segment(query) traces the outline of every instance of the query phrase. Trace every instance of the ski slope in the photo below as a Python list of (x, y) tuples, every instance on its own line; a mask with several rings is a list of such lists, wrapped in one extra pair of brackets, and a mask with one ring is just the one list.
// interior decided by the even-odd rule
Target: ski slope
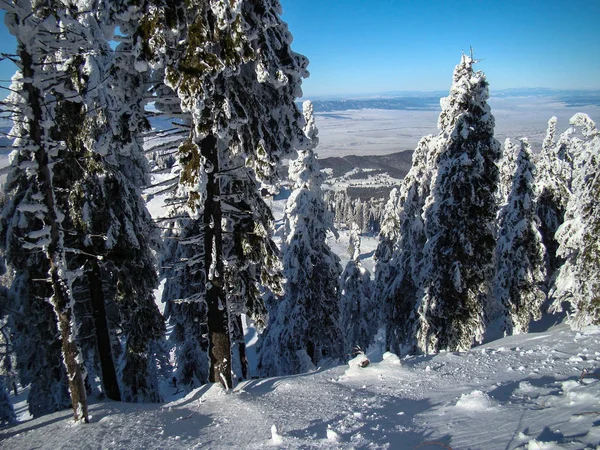
[[(600, 449), (600, 328), (594, 326), (579, 334), (563, 324), (544, 332), (507, 337), (462, 353), (449, 353), (400, 359), (390, 354), (383, 355), (375, 346), (368, 354), (372, 362), (365, 369), (352, 364), (324, 368), (302, 375), (247, 381), (239, 384), (232, 392), (226, 393), (217, 385), (207, 385), (180, 399), (172, 386), (164, 391), (166, 404), (129, 404), (106, 401), (93, 403), (90, 408), (91, 424), (73, 425), (70, 410), (49, 415), (0, 430), (0, 449), (257, 449), (277, 447), (284, 449), (522, 449)], [(25, 404), (16, 405), (23, 411)]]

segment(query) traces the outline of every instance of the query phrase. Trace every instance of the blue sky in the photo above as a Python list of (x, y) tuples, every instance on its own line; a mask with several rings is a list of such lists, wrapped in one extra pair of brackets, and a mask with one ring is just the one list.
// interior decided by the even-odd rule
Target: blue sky
[(294, 37), (293, 49), (309, 57), (311, 77), (303, 83), (305, 96), (365, 94), (389, 91), (416, 90), (447, 90), (451, 82), (452, 71), (463, 51), (467, 53), (472, 45), (476, 59), (482, 59), (479, 68), (486, 72), (491, 89), (542, 87), (565, 89), (600, 89), (600, 0), (447, 0), (281, 0), (284, 16)]
[[(390, 91), (432, 91), (447, 90), (450, 86), (452, 70), (463, 51), (468, 53), (470, 45), (474, 48), (475, 58), (482, 59), (479, 68), (487, 73), (491, 90), (527, 87), (543, 87), (563, 89), (600, 89), (600, 0), (287, 0), (281, 0), (284, 16), (294, 37), (293, 49), (309, 57), (311, 77), (303, 82), (305, 97), (336, 95), (364, 95)], [(4, 26), (0, 25), (0, 52), (14, 52), (14, 41)], [(15, 68), (12, 64), (4, 62), (0, 64), (0, 77), (2, 81), (9, 79)]]

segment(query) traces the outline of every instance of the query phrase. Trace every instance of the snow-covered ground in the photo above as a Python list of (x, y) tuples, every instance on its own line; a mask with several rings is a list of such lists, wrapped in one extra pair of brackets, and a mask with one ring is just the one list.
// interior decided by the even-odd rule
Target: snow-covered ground
[(245, 381), (228, 394), (217, 386), (204, 386), (179, 400), (167, 392), (166, 403), (161, 405), (103, 402), (91, 404), (91, 424), (73, 426), (70, 410), (56, 413), (0, 430), (0, 449), (254, 449), (275, 447), (301, 449), (436, 449), (599, 449), (600, 439), (600, 327), (591, 328), (582, 333), (576, 333), (561, 325), (543, 333), (508, 337), (462, 353), (444, 353), (434, 356), (411, 357), (400, 360), (387, 353), (384, 360), (378, 350), (371, 352), (372, 363), (366, 368), (341, 365), (303, 375)]

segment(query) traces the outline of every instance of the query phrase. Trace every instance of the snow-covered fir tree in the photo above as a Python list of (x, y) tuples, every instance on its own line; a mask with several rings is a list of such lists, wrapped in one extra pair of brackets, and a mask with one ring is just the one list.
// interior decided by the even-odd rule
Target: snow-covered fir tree
[(557, 270), (564, 262), (557, 252), (559, 244), (556, 238), (556, 232), (564, 220), (565, 211), (571, 190), (572, 166), (572, 157), (569, 146), (570, 138), (570, 131), (565, 132), (559, 137), (557, 143), (556, 132), (557, 118), (553, 117), (549, 120), (547, 131), (537, 163), (537, 175), (536, 179), (538, 195), (536, 199), (537, 213), (540, 220), (540, 230), (546, 251), (546, 269), (548, 281), (545, 291), (549, 291)]
[(494, 138), (494, 120), (488, 104), (488, 84), (483, 73), (474, 71), (473, 65), (477, 62), (464, 54), (455, 69), (450, 95), (441, 100), (442, 110), (438, 123), (440, 133), (437, 138), (435, 155), (430, 158), (433, 169), (431, 192), (425, 203), (424, 211), (426, 242), (424, 249), (424, 266), (422, 270), (422, 295), (417, 309), (418, 319), (416, 337), (419, 350), (426, 353), (442, 350), (465, 350), (483, 339), (485, 315), (491, 296), (494, 268), (496, 197), (498, 170), (496, 163), (500, 155), (500, 145)]
[(553, 292), (554, 301), (553, 310), (560, 310), (562, 301), (568, 301), (571, 307), (569, 322), (573, 328), (580, 329), (588, 325), (600, 325), (600, 300), (598, 294), (600, 283), (600, 254), (598, 250), (598, 236), (600, 236), (600, 210), (598, 206), (600, 195), (600, 134), (595, 124), (586, 114), (578, 113), (569, 120), (574, 129), (569, 130), (570, 140), (568, 144), (574, 168), (569, 200), (566, 207), (564, 223), (557, 229), (556, 236), (559, 246), (557, 253), (564, 260), (564, 264), (560, 267)]
[(393, 215), (388, 232), (381, 238), (376, 252), (384, 255), (384, 249), (390, 245), (387, 241), (392, 238), (394, 239), (390, 255), (376, 261), (375, 278), (378, 302), (381, 313), (381, 321), (386, 331), (386, 348), (395, 353), (412, 352), (416, 350), (415, 333), (415, 321), (417, 317), (414, 311), (419, 301), (420, 273), (423, 262), (423, 249), (425, 242), (425, 233), (422, 214), (425, 201), (429, 194), (432, 173), (429, 167), (428, 159), (435, 142), (433, 136), (427, 136), (421, 139), (413, 154), (413, 163), (410, 171), (403, 180), (398, 192), (395, 206), (389, 213)]
[[(543, 288), (545, 280), (545, 249), (539, 229), (539, 220), (536, 213), (535, 170), (530, 145), (526, 139), (521, 139), (520, 149), (514, 162), (516, 167), (512, 180), (506, 203), (501, 209), (499, 215), (499, 231), (496, 254), (497, 267), (496, 272), (495, 293), (496, 299), (503, 310), (503, 328), (506, 334), (527, 333), (531, 320), (540, 320), (542, 312), (542, 304), (546, 298)], [(512, 144), (506, 142), (505, 149), (511, 148)]]
[(290, 162), (289, 177), (295, 187), (286, 204), (284, 220), (284, 240), (282, 246), (284, 273), (286, 279), (285, 294), (277, 301), (276, 306), (270, 313), (269, 324), (259, 340), (258, 367), (262, 376), (271, 376), (304, 372), (321, 363), (324, 359), (341, 357), (343, 352), (343, 336), (340, 326), (340, 303), (339, 278), (341, 271), (339, 257), (332, 252), (326, 242), (328, 231), (337, 234), (323, 198), (321, 187), (323, 179), (313, 148), (317, 145), (311, 102), (305, 102), (304, 111), (306, 118), (306, 133), (313, 143), (309, 148), (298, 152), (298, 158)]
[[(153, 300), (153, 290), (157, 282), (152, 246), (158, 247), (158, 238), (138, 189), (145, 181), (145, 160), (141, 151), (141, 140), (134, 123), (143, 119), (139, 113), (140, 105), (124, 99), (120, 89), (127, 90), (129, 96), (134, 85), (124, 78), (113, 61), (110, 48), (99, 21), (107, 12), (79, 2), (58, 2), (46, 6), (36, 3), (34, 13), (25, 15), (25, 20), (40, 36), (28, 34), (21, 17), (31, 5), (16, 5), (13, 11), (14, 24), (11, 30), (16, 33), (21, 50), (21, 76), (29, 72), (34, 76), (15, 79), (27, 94), (27, 102), (15, 94), (13, 100), (15, 117), (22, 115), (33, 119), (23, 125), (15, 122), (17, 157), (36, 161), (38, 169), (22, 173), (23, 166), (13, 162), (13, 176), (23, 180), (12, 193), (16, 200), (25, 191), (46, 189), (30, 198), (40, 205), (38, 209), (24, 209), (23, 200), (5, 210), (9, 233), (32, 220), (27, 214), (45, 223), (50, 244), (46, 257), (50, 263), (49, 273), (58, 272), (51, 298), (63, 303), (55, 303), (72, 395), (79, 395), (81, 405), (86, 394), (73, 386), (83, 377), (70, 375), (80, 371), (80, 364), (72, 361), (81, 361), (87, 370), (88, 380), (96, 378), (95, 368), (99, 367), (104, 393), (114, 399), (156, 401), (160, 399), (151, 346), (164, 332), (163, 320)], [(116, 341), (107, 324), (106, 303), (116, 304), (114, 333), (121, 333), (124, 345), (121, 368), (122, 396), (119, 389), (112, 351)], [(34, 155), (23, 150), (29, 141), (37, 148)], [(76, 415), (86, 420), (85, 406), (76, 409)], [(57, 297), (57, 285), (65, 292)], [(54, 18), (52, 7), (58, 8), (59, 13)], [(54, 215), (43, 216), (47, 209)], [(39, 242), (28, 245), (45, 245)]]
[(119, 4), (118, 14), (108, 10), (105, 15), (111, 17), (111, 30), (118, 26), (120, 43), (114, 53), (114, 58), (107, 62), (107, 91), (102, 99), (98, 97), (96, 110), (103, 105), (119, 105), (115, 108), (107, 107), (104, 111), (107, 121), (96, 131), (109, 136), (106, 145), (107, 153), (103, 160), (105, 171), (102, 188), (104, 204), (96, 207), (109, 216), (108, 226), (100, 222), (99, 226), (106, 238), (103, 248), (96, 249), (102, 254), (101, 269), (106, 302), (115, 303), (118, 313), (116, 327), (111, 332), (122, 330), (124, 344), (119, 358), (119, 374), (122, 398), (126, 401), (160, 401), (156, 364), (161, 358), (161, 342), (165, 332), (164, 320), (154, 301), (154, 290), (158, 284), (154, 252), (161, 248), (160, 237), (144, 203), (140, 189), (149, 183), (147, 162), (143, 149), (144, 134), (149, 128), (144, 108), (147, 102), (146, 93), (150, 75), (149, 68), (144, 62), (141, 46), (140, 20), (144, 10), (132, 3)]
[(398, 188), (393, 188), (390, 193), (383, 212), (381, 224), (381, 229), (379, 235), (379, 242), (374, 255), (376, 263), (376, 267), (375, 276), (376, 284), (387, 285), (388, 275), (387, 262), (391, 259), (398, 236), (400, 227), (399, 221), (400, 211), (398, 210), (399, 194)]
[(517, 159), (520, 150), (518, 146), (511, 142), (510, 138), (506, 138), (502, 151), (502, 156), (498, 164), (499, 168), (498, 203), (501, 207), (505, 205), (512, 188), (512, 184), (516, 169), (517, 169)]
[(361, 242), (359, 225), (353, 224), (350, 234), (350, 241), (348, 250), (350, 258), (340, 278), (341, 302), (341, 328), (344, 334), (345, 349), (346, 355), (351, 357), (357, 351), (366, 351), (377, 332), (377, 312), (371, 292), (371, 273), (360, 263), (360, 248)]
[[(152, 51), (165, 65), (165, 84), (177, 93), (183, 113), (191, 115), (189, 139), (179, 146), (178, 163), (180, 171), (178, 192), (179, 206), (171, 211), (172, 217), (187, 214), (196, 223), (198, 234), (186, 234), (187, 245), (195, 247), (194, 267), (197, 291), (186, 298), (205, 303), (208, 335), (209, 381), (220, 381), (227, 387), (231, 386), (232, 359), (242, 365), (244, 349), (240, 334), (241, 313), (245, 313), (260, 323), (265, 320), (265, 309), (262, 299), (263, 290), (271, 290), (279, 294), (281, 288), (277, 246), (271, 241), (272, 217), (260, 194), (261, 187), (268, 189), (275, 179), (276, 167), (281, 156), (305, 145), (301, 117), (293, 100), (300, 95), (300, 79), (306, 75), (307, 59), (290, 51), (291, 36), (280, 18), (280, 5), (277, 1), (266, 0), (255, 2), (248, 1), (199, 3), (177, 2), (152, 10), (144, 20)], [(169, 277), (176, 284), (178, 274)], [(190, 260), (182, 265), (190, 268)], [(167, 28), (159, 27), (166, 22)]]
[[(20, 1), (2, 5), (6, 10), (6, 23), (9, 30), (17, 39), (18, 71), (13, 78), (9, 103), (14, 123), (11, 135), (15, 137), (14, 145), (15, 149), (11, 155), (11, 170), (7, 182), (8, 200), (3, 211), (3, 245), (7, 261), (17, 271), (17, 278), (28, 277), (31, 260), (19, 257), (23, 252), (42, 253), (40, 280), (48, 278), (49, 288), (42, 298), (49, 298), (55, 314), (62, 348), (62, 358), (68, 375), (69, 387), (75, 420), (87, 422), (87, 402), (80, 362), (82, 357), (76, 343), (77, 331), (73, 314), (75, 302), (72, 289), (74, 281), (78, 274), (69, 267), (67, 253), (71, 253), (65, 238), (71, 224), (67, 219), (69, 186), (61, 186), (67, 180), (64, 176), (75, 161), (70, 153), (66, 142), (72, 135), (78, 119), (77, 113), (80, 106), (76, 83), (80, 70), (85, 70), (77, 50), (81, 26), (76, 17), (76, 8), (67, 9), (61, 2), (40, 1), (34, 3)], [(60, 128), (70, 122), (70, 127)], [(40, 395), (51, 395), (48, 391)]]

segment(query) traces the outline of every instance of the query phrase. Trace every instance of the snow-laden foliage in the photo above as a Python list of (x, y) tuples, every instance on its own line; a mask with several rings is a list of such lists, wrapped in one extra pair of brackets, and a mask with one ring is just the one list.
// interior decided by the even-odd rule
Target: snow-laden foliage
[(313, 150), (317, 143), (312, 116), (312, 104), (304, 103), (304, 109), (307, 119), (306, 133), (313, 143), (305, 150), (298, 151), (298, 158), (290, 163), (289, 175), (294, 187), (285, 208), (282, 251), (284, 272), (286, 282), (284, 295), (275, 302), (276, 306), (270, 312), (269, 323), (259, 342), (259, 370), (262, 375), (269, 376), (304, 372), (321, 363), (324, 359), (341, 357), (343, 350), (343, 336), (339, 326), (340, 306), (339, 278), (341, 271), (339, 257), (332, 252), (326, 242), (328, 232), (336, 233), (332, 219), (326, 207), (321, 189), (323, 177)]
[(377, 325), (378, 319), (374, 299), (372, 295), (371, 274), (360, 262), (360, 248), (361, 242), (358, 225), (353, 224), (350, 236), (349, 254), (350, 258), (340, 278), (341, 302), (341, 328), (344, 334), (345, 350), (346, 355), (352, 358), (356, 351), (366, 351), (373, 339), (377, 331)]
[(70, 255), (77, 255), (80, 250), (71, 246), (72, 221), (70, 215), (70, 201), (72, 183), (83, 178), (85, 174), (77, 159), (87, 156), (83, 164), (94, 161), (86, 152), (91, 139), (79, 139), (78, 144), (83, 148), (84, 154), (73, 153), (69, 146), (82, 128), (84, 103), (80, 95), (81, 83), (94, 82), (94, 70), (84, 56), (90, 34), (87, 21), (89, 14), (78, 14), (77, 5), (66, 5), (61, 2), (40, 1), (36, 2), (19, 1), (4, 4), (7, 28), (17, 39), (18, 73), (14, 76), (8, 103), (14, 124), (11, 134), (15, 138), (7, 184), (8, 200), (3, 210), (3, 245), (8, 262), (22, 279), (28, 277), (29, 261), (18, 256), (22, 252), (40, 252), (43, 256), (42, 270), (48, 270), (40, 281), (47, 278), (50, 288), (46, 295), (53, 307), (60, 337), (64, 365), (67, 371), (75, 421), (87, 421), (87, 403), (80, 363), (82, 356), (77, 346), (78, 325), (74, 315), (75, 306), (74, 283), (84, 268), (69, 266)]
[(571, 180), (571, 193), (566, 207), (564, 223), (557, 229), (556, 236), (559, 246), (557, 253), (565, 262), (559, 269), (553, 294), (555, 300), (553, 308), (559, 311), (562, 301), (568, 301), (571, 307), (570, 323), (573, 328), (580, 329), (591, 324), (600, 325), (600, 298), (598, 293), (600, 286), (600, 254), (598, 245), (600, 233), (600, 211), (598, 206), (600, 195), (600, 133), (591, 119), (583, 113), (578, 113), (569, 120), (573, 128), (567, 132), (570, 137), (568, 144), (568, 151), (572, 157), (573, 169), (573, 176)]
[[(514, 162), (516, 166), (506, 203), (499, 212), (499, 232), (496, 253), (496, 271), (495, 296), (503, 311), (505, 333), (510, 334), (527, 333), (531, 320), (540, 320), (542, 312), (541, 307), (546, 297), (543, 288), (545, 280), (545, 250), (540, 232), (538, 231), (539, 221), (536, 211), (535, 172), (530, 145), (526, 139), (521, 139), (520, 149)], [(513, 150), (513, 144), (507, 141), (504, 148)]]
[(496, 197), (498, 170), (496, 162), (500, 155), (500, 145), (494, 138), (494, 120), (488, 103), (488, 85), (483, 73), (473, 71), (474, 60), (463, 54), (460, 64), (456, 66), (449, 96), (441, 99), (442, 111), (438, 123), (440, 132), (429, 155), (433, 170), (431, 192), (425, 202), (423, 214), (427, 241), (424, 248), (422, 275), (422, 296), (418, 305), (417, 345), (420, 351), (428, 353), (443, 350), (467, 350), (473, 343), (482, 341), (485, 321), (485, 312), (490, 300), (494, 269)]

